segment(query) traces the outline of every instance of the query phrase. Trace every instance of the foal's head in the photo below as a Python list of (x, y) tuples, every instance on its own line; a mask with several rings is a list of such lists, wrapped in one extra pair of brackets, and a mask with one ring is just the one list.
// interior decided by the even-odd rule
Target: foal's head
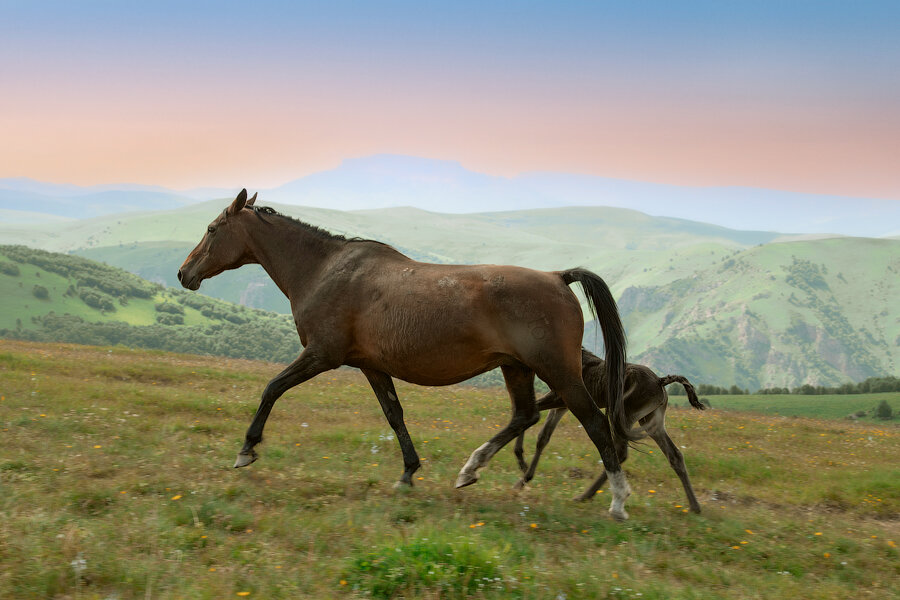
[(214, 276), (226, 270), (233, 269), (249, 262), (247, 248), (237, 230), (238, 215), (245, 206), (252, 206), (256, 199), (256, 194), (248, 199), (246, 189), (243, 189), (229, 207), (207, 226), (207, 230), (202, 239), (187, 257), (178, 272), (178, 279), (185, 288), (197, 290), (203, 280)]

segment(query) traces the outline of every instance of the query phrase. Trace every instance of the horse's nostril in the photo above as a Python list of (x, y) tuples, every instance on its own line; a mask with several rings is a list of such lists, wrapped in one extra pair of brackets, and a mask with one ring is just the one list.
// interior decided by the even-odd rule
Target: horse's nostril
[(177, 273), (177, 277), (180, 283), (181, 282), (183, 281), (183, 274), (181, 269), (179, 269)]

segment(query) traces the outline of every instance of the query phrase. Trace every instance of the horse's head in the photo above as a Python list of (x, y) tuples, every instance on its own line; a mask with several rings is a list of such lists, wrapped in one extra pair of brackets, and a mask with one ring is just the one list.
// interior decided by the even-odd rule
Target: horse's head
[(243, 189), (229, 207), (207, 226), (207, 230), (200, 242), (188, 255), (177, 274), (179, 280), (186, 289), (197, 290), (204, 279), (210, 278), (226, 270), (233, 269), (251, 261), (243, 236), (239, 235), (238, 215), (245, 206), (252, 206), (256, 199), (256, 194), (248, 199), (246, 189)]

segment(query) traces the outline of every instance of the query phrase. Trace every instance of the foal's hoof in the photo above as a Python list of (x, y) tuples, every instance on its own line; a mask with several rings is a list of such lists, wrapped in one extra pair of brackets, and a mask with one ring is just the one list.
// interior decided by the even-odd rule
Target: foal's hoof
[(524, 489), (526, 485), (526, 483), (524, 479), (519, 479), (513, 486), (513, 490), (519, 491)]
[(239, 468), (244, 467), (254, 462), (258, 459), (258, 454), (252, 449), (248, 452), (242, 452), (238, 454), (236, 461), (233, 468)]
[(476, 483), (478, 480), (478, 476), (474, 473), (460, 473), (457, 480), (454, 487), (458, 489)]
[(393, 489), (398, 492), (409, 492), (413, 490), (413, 485), (412, 481), (405, 481), (401, 479), (396, 482), (393, 486)]

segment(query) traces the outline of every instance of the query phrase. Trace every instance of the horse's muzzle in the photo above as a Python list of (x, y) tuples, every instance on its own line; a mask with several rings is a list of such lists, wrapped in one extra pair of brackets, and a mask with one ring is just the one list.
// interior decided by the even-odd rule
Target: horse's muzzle
[(200, 278), (195, 276), (189, 277), (184, 273), (183, 269), (179, 269), (177, 275), (179, 281), (182, 285), (184, 287), (191, 290), (195, 290), (199, 289), (200, 285)]

